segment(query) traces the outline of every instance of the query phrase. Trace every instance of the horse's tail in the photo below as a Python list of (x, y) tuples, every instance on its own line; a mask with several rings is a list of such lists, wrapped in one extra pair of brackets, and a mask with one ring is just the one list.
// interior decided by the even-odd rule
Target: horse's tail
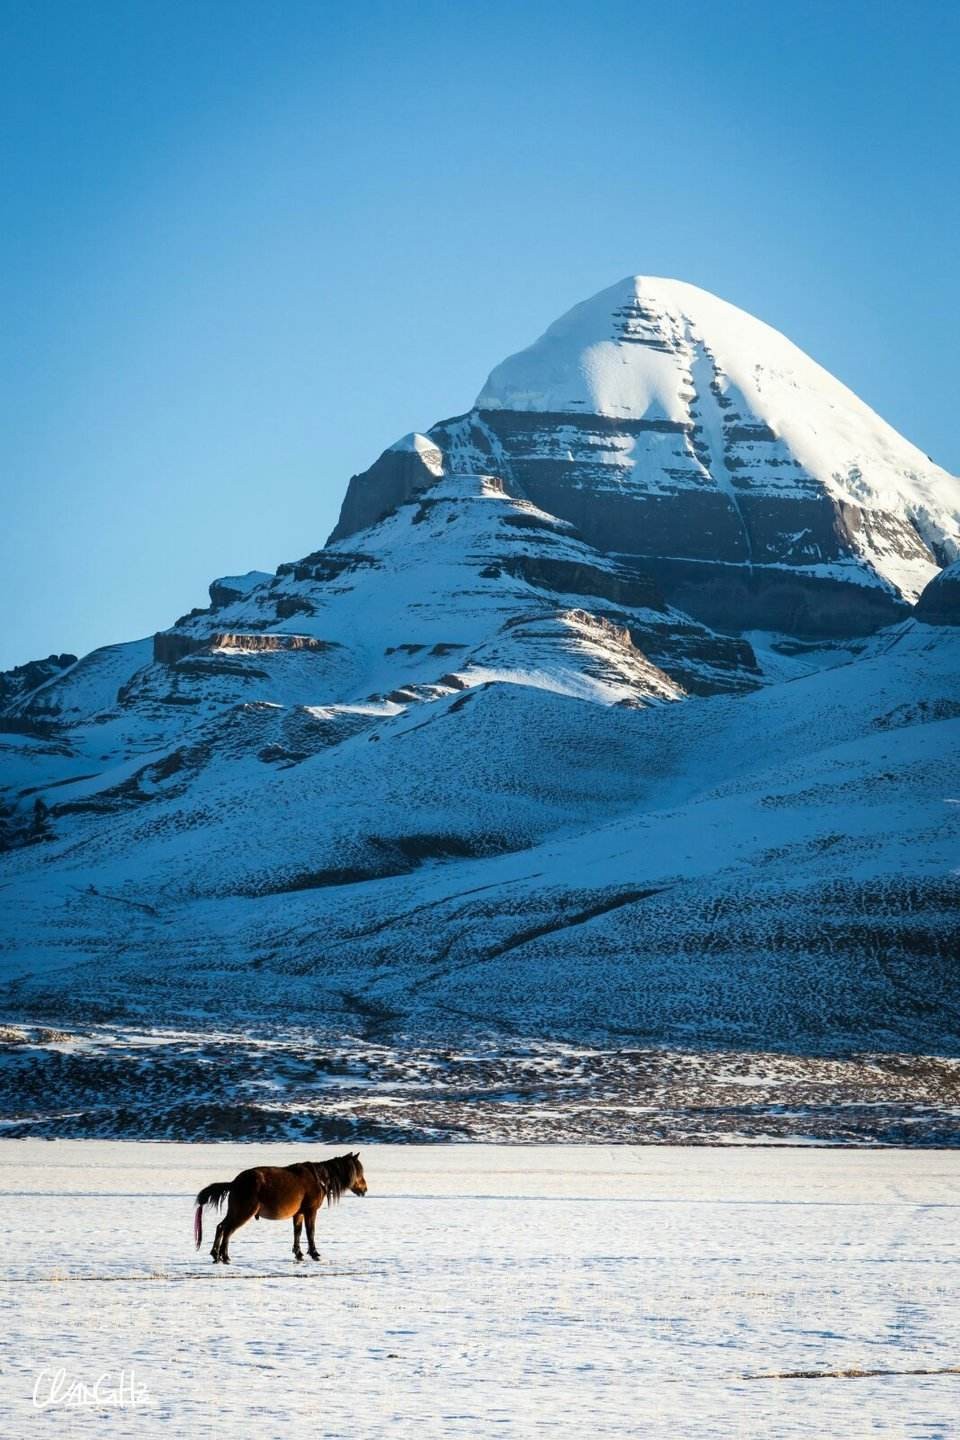
[(209, 1205), (219, 1208), (227, 1197), (231, 1189), (232, 1182), (215, 1182), (200, 1191), (196, 1198), (196, 1206), (194, 1224), (194, 1235), (197, 1250), (202, 1246), (202, 1214), (204, 1207)]

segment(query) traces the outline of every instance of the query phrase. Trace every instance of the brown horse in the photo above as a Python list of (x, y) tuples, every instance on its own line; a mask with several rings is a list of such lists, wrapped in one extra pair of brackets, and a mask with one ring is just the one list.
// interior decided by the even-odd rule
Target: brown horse
[(328, 1206), (338, 1201), (346, 1189), (359, 1196), (366, 1195), (367, 1187), (358, 1153), (351, 1153), (322, 1162), (303, 1162), (284, 1167), (265, 1166), (244, 1170), (231, 1182), (213, 1182), (197, 1194), (194, 1230), (197, 1250), (202, 1245), (202, 1214), (205, 1206), (219, 1207), (228, 1199), (227, 1215), (218, 1224), (211, 1253), (214, 1263), (230, 1263), (228, 1244), (232, 1233), (252, 1218), (276, 1220), (293, 1217), (293, 1252), (297, 1262), (304, 1259), (300, 1246), (301, 1227), (305, 1224), (310, 1257), (315, 1261), (321, 1258), (315, 1246), (314, 1229), (317, 1211), (326, 1199)]

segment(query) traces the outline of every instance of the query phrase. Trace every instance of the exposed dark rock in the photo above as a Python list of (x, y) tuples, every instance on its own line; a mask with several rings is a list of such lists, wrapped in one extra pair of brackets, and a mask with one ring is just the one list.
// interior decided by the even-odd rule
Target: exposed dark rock
[(266, 572), (252, 571), (240, 576), (222, 577), (210, 583), (209, 592), (212, 609), (218, 609), (231, 605), (242, 599), (258, 586), (271, 581), (274, 577)]
[(276, 614), (278, 620), (287, 619), (299, 614), (311, 616), (315, 613), (314, 606), (304, 597), (286, 595), (280, 597), (276, 603)]
[(0, 805), (0, 852), (9, 851), (55, 839), (49, 808), (45, 800), (37, 795), (32, 805), (17, 809), (16, 805)]
[(663, 611), (667, 607), (651, 575), (626, 567), (614, 569), (577, 563), (547, 555), (520, 554), (503, 560), (503, 569), (533, 585), (558, 592), (603, 598), (615, 604)]
[(406, 502), (436, 481), (436, 469), (427, 464), (421, 452), (415, 449), (390, 448), (367, 471), (351, 477), (337, 526), (331, 534), (328, 543), (340, 540), (377, 522), (397, 506)]
[(374, 557), (357, 552), (340, 552), (316, 551), (296, 562), (287, 562), (278, 566), (277, 577), (290, 576), (295, 580), (320, 582), (333, 581), (352, 571), (374, 566), (378, 563)]
[(960, 560), (945, 569), (929, 583), (920, 596), (915, 610), (916, 618), (927, 624), (960, 626)]
[(153, 645), (153, 659), (156, 664), (173, 665), (186, 656), (208, 648), (208, 639), (171, 631), (155, 633)]
[(178, 617), (175, 623), (178, 626), (186, 624), (200, 616), (210, 614), (212, 607), (193, 607), (191, 610)]
[(686, 617), (675, 617), (658, 626), (630, 624), (630, 634), (634, 645), (671, 678), (681, 684), (688, 694), (701, 696), (749, 689), (760, 681), (761, 671), (751, 645), (745, 639), (721, 634), (686, 622)]
[(0, 672), (0, 711), (13, 702), (27, 695), (77, 662), (77, 656), (70, 654), (52, 654), (45, 658), (27, 662), (5, 672)]
[[(210, 656), (215, 651), (223, 648), (253, 652), (273, 652), (283, 650), (306, 650), (320, 652), (335, 648), (335, 644), (312, 636), (282, 633), (222, 632), (200, 637), (173, 631), (164, 631), (154, 635), (154, 663), (172, 666), (199, 654)], [(220, 657), (218, 663), (222, 673), (227, 657)]]
[(213, 637), (212, 646), (216, 648), (227, 648), (255, 652), (270, 652), (284, 650), (305, 650), (321, 652), (334, 648), (333, 642), (328, 642), (310, 635), (280, 633), (220, 632)]
[(710, 626), (727, 631), (769, 629), (803, 637), (861, 636), (904, 619), (911, 608), (886, 589), (824, 577), (814, 577), (786, 567), (753, 567), (690, 561), (682, 559), (645, 557), (645, 562), (670, 603)]

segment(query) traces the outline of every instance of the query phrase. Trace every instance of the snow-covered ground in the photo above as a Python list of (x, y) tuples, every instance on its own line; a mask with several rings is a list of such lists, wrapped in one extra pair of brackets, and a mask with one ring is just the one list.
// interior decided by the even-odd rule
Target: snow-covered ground
[[(222, 1437), (461, 1437), (567, 1435), (670, 1437), (887, 1437), (940, 1440), (956, 1435), (960, 1399), (960, 1152), (598, 1147), (370, 1146), (361, 1150), (371, 1194), (323, 1214), (317, 1232), (325, 1264), (295, 1266), (288, 1224), (250, 1224), (234, 1237), (232, 1269), (215, 1268), (191, 1247), (192, 1194), (256, 1161), (280, 1163), (331, 1153), (294, 1147), (9, 1141), (0, 1144), (5, 1239), (0, 1277), (0, 1411), (3, 1435)], [(91, 1387), (101, 1375), (147, 1394), (136, 1408), (36, 1409), (32, 1397), (39, 1376), (42, 1400), (58, 1368)]]

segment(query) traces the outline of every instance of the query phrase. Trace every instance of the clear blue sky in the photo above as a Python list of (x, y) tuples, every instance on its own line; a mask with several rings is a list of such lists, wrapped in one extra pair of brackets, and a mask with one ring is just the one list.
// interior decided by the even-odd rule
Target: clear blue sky
[(1, 666), (150, 633), (205, 599), (210, 578), (292, 559), (320, 545), (333, 524), (347, 479), (402, 433), (468, 408), (493, 364), (534, 339), (565, 308), (630, 272), (677, 276), (712, 290), (782, 329), (946, 468), (960, 469), (956, 366), (960, 216), (960, 5), (935, 0), (721, 5), (714, 0), (444, 3), (205, 0), (0, 0), (0, 165), (2, 587)]

